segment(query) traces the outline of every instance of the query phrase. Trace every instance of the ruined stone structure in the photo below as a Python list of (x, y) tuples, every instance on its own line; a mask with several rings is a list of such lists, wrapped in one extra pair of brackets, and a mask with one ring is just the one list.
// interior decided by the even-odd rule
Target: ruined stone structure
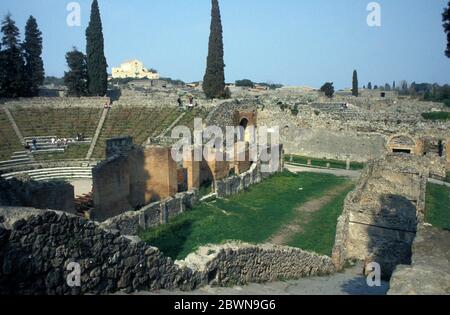
[(66, 182), (37, 182), (24, 177), (20, 179), (14, 178), (9, 180), (5, 180), (0, 175), (0, 206), (31, 207), (41, 209), (51, 209), (64, 211), (70, 213), (75, 213), (74, 194), (74, 187)]
[(146, 190), (145, 199), (146, 203), (162, 200), (171, 196), (178, 192), (177, 167), (176, 163), (171, 156), (171, 149), (168, 147), (162, 147), (154, 146), (145, 149), (144, 153), (145, 155), (145, 164), (144, 168), (149, 175), (146, 184)]
[(425, 192), (428, 178), (433, 176), (440, 177), (445, 176), (445, 166), (442, 159), (419, 157), (405, 154), (401, 155), (392, 155), (371, 162), (364, 171), (357, 187), (346, 199), (343, 212), (338, 221), (335, 245), (333, 251), (333, 260), (338, 269), (343, 268), (345, 261), (349, 259), (354, 259), (380, 263), (384, 277), (389, 278), (397, 265), (403, 264), (407, 265), (411, 263), (411, 247), (416, 236), (418, 223), (423, 222), (425, 207)]
[(450, 232), (424, 225), (418, 227), (417, 235), (412, 246), (412, 265), (402, 265), (397, 267), (390, 281), (390, 286), (389, 295), (450, 295)]
[[(176, 289), (191, 290), (208, 284), (223, 285), (246, 284), (252, 282), (260, 282), (295, 279), (302, 277), (331, 274), (335, 270), (330, 258), (307, 252), (299, 249), (269, 245), (228, 244), (202, 248), (184, 261), (174, 262), (169, 258), (164, 257), (158, 249), (147, 245), (141, 241), (123, 236), (117, 232), (104, 230), (95, 223), (84, 219), (60, 213), (33, 209), (7, 209), (0, 209), (0, 278), (0, 294), (99, 294), (112, 293), (121, 290), (128, 293), (140, 290)], [(81, 271), (81, 287), (70, 288), (66, 280), (70, 272), (67, 267), (73, 263), (79, 263)]]

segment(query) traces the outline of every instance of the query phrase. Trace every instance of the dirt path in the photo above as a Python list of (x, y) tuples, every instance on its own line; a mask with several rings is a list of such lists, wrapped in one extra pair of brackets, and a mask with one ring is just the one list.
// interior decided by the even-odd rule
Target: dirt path
[[(269, 243), (279, 245), (287, 245), (292, 240), (294, 236), (302, 231), (302, 224), (306, 224), (309, 221), (311, 214), (319, 210), (324, 206), (330, 202), (339, 195), (351, 187), (354, 183), (347, 183), (347, 184), (334, 187), (326, 192), (321, 198), (315, 199), (309, 201), (299, 206), (296, 210), (297, 217), (293, 221), (288, 224), (281, 227), (279, 231), (270, 237), (266, 242)], [(306, 213), (306, 216), (301, 215)]]

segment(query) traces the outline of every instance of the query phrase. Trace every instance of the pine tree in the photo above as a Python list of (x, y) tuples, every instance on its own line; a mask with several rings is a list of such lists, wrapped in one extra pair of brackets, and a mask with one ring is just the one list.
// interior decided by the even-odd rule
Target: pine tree
[(320, 90), (328, 97), (331, 98), (333, 97), (335, 91), (334, 89), (333, 82), (326, 82), (321, 88)]
[(223, 34), (220, 11), (218, 0), (212, 0), (211, 22), (208, 54), (206, 71), (203, 82), (203, 90), (208, 98), (215, 98), (224, 96), (225, 86), (225, 80), (224, 67), (225, 69), (224, 58)]
[(65, 72), (64, 79), (65, 84), (68, 89), (68, 96), (74, 96), (79, 97), (88, 95), (88, 81), (87, 66), (86, 57), (83, 53), (79, 51), (74, 47), (72, 51), (68, 52), (66, 55), (67, 64), (70, 72)]
[(395, 92), (396, 88), (396, 83), (397, 82), (393, 81), (393, 86), (392, 88)]
[(353, 79), (352, 86), (353, 84), (352, 91), (352, 95), (356, 97), (360, 96), (359, 95), (358, 84), (358, 79), (357, 72), (358, 71), (354, 70), (353, 75)]
[(23, 46), (25, 62), (24, 81), (24, 95), (32, 97), (34, 96), (38, 96), (39, 92), (39, 87), (43, 84), (45, 75), (44, 72), (44, 67), (41, 55), (42, 55), (42, 34), (38, 28), (36, 20), (33, 16), (30, 16), (27, 22), (25, 30), (25, 39)]
[(443, 23), (444, 30), (447, 36), (447, 48), (445, 52), (445, 54), (449, 59), (450, 57), (450, 1), (448, 4), (448, 7), (444, 9), (444, 11), (442, 15), (442, 20), (444, 24)]
[(23, 93), (23, 81), (24, 61), (19, 40), (19, 31), (9, 13), (2, 22), (1, 31), (3, 35), (1, 44), (2, 48), (2, 63), (0, 92), (2, 97), (20, 97)]
[(88, 84), (89, 94), (92, 96), (104, 96), (107, 91), (108, 78), (107, 69), (108, 65), (104, 53), (104, 41), (101, 18), (97, 0), (93, 0), (91, 11), (90, 21), (87, 29), (86, 30), (86, 40), (87, 38), (86, 52), (88, 72)]
[(372, 84), (373, 83), (369, 82), (367, 87), (370, 91), (372, 88)]

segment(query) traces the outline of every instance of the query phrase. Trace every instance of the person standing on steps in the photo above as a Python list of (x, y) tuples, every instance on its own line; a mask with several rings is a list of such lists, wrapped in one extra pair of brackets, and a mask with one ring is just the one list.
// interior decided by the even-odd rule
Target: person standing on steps
[(33, 151), (37, 151), (37, 140), (38, 139), (34, 138), (32, 140), (32, 149)]

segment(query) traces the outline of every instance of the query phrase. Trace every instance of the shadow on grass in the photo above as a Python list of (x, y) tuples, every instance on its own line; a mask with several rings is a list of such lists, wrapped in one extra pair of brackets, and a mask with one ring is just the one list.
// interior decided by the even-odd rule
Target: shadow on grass
[(164, 255), (173, 259), (177, 259), (179, 255), (183, 252), (185, 243), (189, 238), (192, 232), (193, 228), (193, 222), (190, 220), (184, 220), (182, 221), (171, 225), (166, 228), (160, 229), (156, 231), (148, 238), (146, 238), (146, 242), (152, 246), (159, 248)]

